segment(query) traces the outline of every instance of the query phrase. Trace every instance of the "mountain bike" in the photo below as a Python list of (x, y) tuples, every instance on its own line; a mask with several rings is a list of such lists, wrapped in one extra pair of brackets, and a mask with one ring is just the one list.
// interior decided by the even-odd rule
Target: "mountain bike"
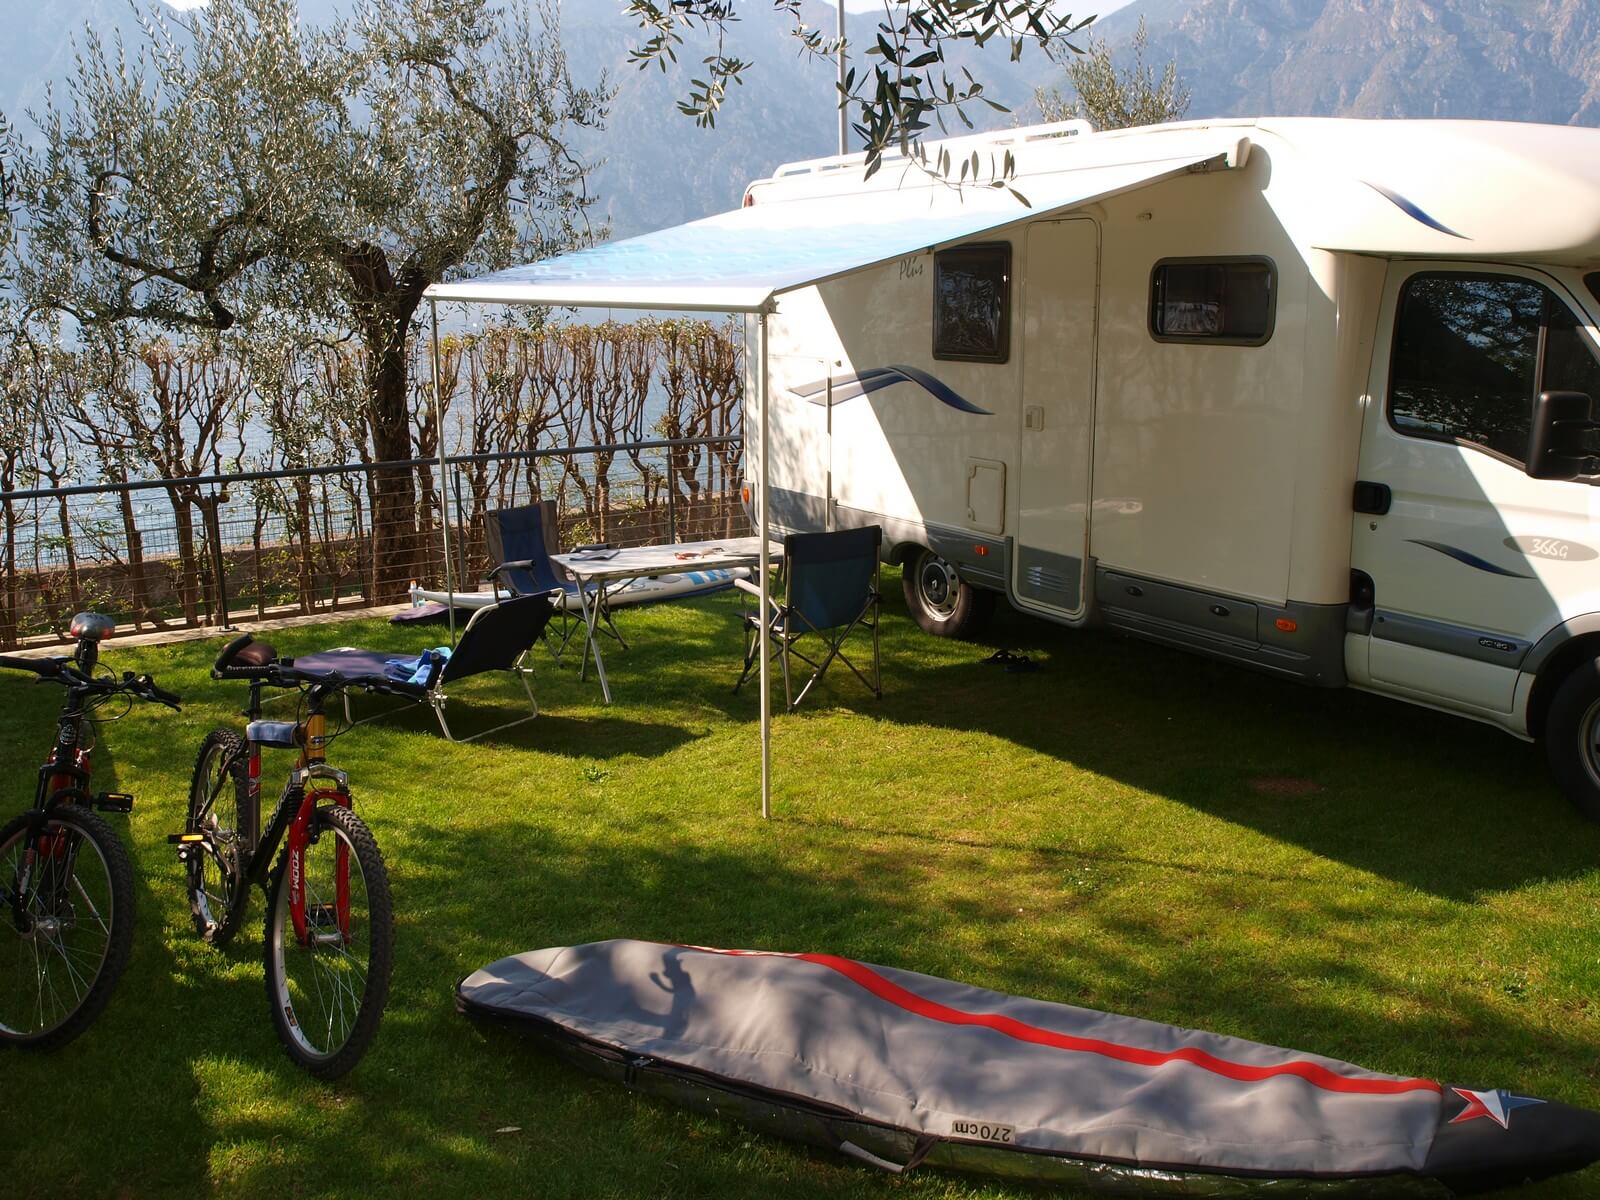
[(119, 697), (157, 702), (177, 710), (181, 697), (158, 688), (148, 674), (114, 676), (99, 665), (99, 643), (113, 633), (114, 621), (97, 613), (79, 613), (69, 627), (78, 644), (74, 655), (34, 659), (0, 655), (0, 668), (27, 671), (66, 688), (53, 745), (39, 773), (33, 806), (0, 829), (0, 1042), (44, 1050), (62, 1046), (83, 1032), (104, 1008), (130, 957), (135, 912), (133, 874), (127, 851), (108, 823), (93, 810), (127, 815), (135, 799), (127, 793), (89, 791), (96, 726), (124, 716), (95, 719), (95, 710)]
[[(266, 892), (265, 959), (266, 986), (275, 1029), (291, 1059), (317, 1077), (333, 1079), (353, 1069), (374, 1038), (388, 994), (393, 950), (391, 895), (383, 859), (368, 826), (354, 813), (347, 774), (326, 763), (327, 703), (349, 686), (381, 691), (372, 681), (348, 680), (335, 673), (296, 671), (292, 659), (278, 659), (271, 645), (244, 635), (231, 642), (215, 660), (212, 677), (250, 683), (244, 736), (219, 728), (204, 738), (193, 771), (185, 831), (168, 837), (184, 866), (194, 925), (202, 939), (220, 948), (232, 938), (244, 916), (252, 885)], [(297, 751), (298, 759), (263, 830), (261, 819), (261, 751), (266, 748)], [(299, 708), (294, 721), (262, 720), (262, 690), (267, 687), (299, 690)]]

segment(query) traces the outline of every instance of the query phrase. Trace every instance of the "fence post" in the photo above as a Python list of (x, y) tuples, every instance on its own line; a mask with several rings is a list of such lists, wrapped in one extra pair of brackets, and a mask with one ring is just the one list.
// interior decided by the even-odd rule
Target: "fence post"
[(214, 585), (217, 601), (218, 628), (224, 631), (231, 631), (230, 610), (225, 581), (226, 568), (220, 532), (219, 507), (228, 500), (228, 492), (212, 492), (209, 500), (202, 502), (202, 509), (207, 523), (213, 568)]
[(678, 539), (678, 527), (676, 511), (676, 500), (673, 464), (673, 448), (669, 447), (666, 454), (666, 479), (669, 527), (668, 543), (676, 543)]

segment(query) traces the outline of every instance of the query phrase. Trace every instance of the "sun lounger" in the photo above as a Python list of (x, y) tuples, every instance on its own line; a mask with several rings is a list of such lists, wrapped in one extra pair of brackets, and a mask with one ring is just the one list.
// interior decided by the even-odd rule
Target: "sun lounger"
[[(529, 680), (534, 672), (523, 663), (527, 651), (541, 638), (554, 610), (551, 600), (546, 594), (509, 598), (477, 610), (466, 626), (455, 649), (447, 655), (427, 652), (412, 658), (387, 652), (345, 647), (297, 657), (292, 662), (296, 671), (336, 673), (348, 682), (381, 684), (377, 690), (431, 707), (446, 738), (465, 743), (529, 721), (539, 713)], [(494, 670), (512, 672), (522, 684), (531, 708), (531, 714), (460, 739), (451, 732), (445, 713), (449, 687), (477, 675)], [(392, 708), (356, 721), (348, 692), (344, 692), (347, 718), (352, 725), (390, 715), (402, 709)]]

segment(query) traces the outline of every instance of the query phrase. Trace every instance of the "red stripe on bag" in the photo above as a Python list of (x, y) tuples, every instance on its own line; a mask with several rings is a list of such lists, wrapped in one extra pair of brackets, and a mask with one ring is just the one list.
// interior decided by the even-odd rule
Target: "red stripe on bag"
[(1295, 1076), (1323, 1090), (1351, 1094), (1394, 1095), (1418, 1091), (1442, 1093), (1441, 1084), (1425, 1079), (1356, 1078), (1342, 1075), (1325, 1066), (1307, 1061), (1291, 1061), (1273, 1066), (1254, 1066), (1223, 1059), (1192, 1047), (1163, 1052), (1097, 1039), (1078, 1037), (1044, 1029), (1000, 1014), (967, 1012), (931, 1001), (885, 978), (864, 964), (834, 955), (715, 949), (708, 947), (682, 947), (720, 955), (791, 958), (834, 970), (885, 1002), (921, 1017), (951, 1025), (984, 1027), (1022, 1042), (1095, 1055), (1139, 1066), (1156, 1067), (1179, 1061), (1236, 1081), (1257, 1082), (1280, 1076)]

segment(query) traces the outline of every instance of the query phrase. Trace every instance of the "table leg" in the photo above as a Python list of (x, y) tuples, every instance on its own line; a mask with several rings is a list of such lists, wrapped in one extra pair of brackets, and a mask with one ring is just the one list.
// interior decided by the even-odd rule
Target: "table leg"
[(598, 592), (593, 592), (580, 582), (579, 593), (586, 626), (585, 656), (580, 666), (580, 680), (585, 678), (587, 655), (592, 652), (605, 705), (611, 705), (612, 699), (597, 636), (597, 625), (600, 606)]

